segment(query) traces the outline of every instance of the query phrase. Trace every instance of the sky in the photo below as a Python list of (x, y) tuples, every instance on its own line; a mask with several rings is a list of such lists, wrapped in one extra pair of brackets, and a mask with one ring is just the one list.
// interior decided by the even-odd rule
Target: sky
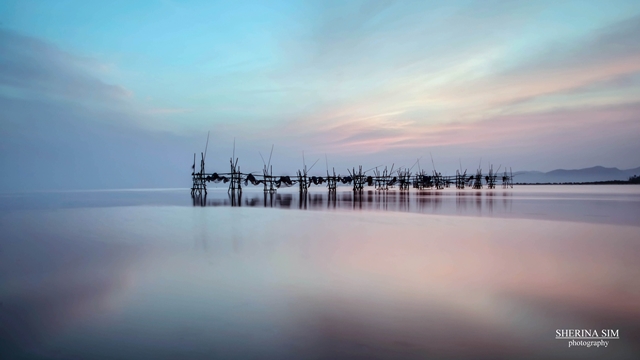
[(320, 175), (329, 167), (345, 175), (347, 167), (404, 166), (451, 173), (458, 169), (510, 167), (514, 170), (574, 169), (600, 165), (628, 169), (640, 165), (640, 1), (361, 1), (4, 1), (0, 4), (0, 192), (40, 190), (174, 187), (189, 187), (193, 154), (203, 152), (210, 130), (206, 171), (227, 172), (234, 147), (242, 172), (260, 171), (273, 146), (274, 174), (292, 174), (305, 163)]

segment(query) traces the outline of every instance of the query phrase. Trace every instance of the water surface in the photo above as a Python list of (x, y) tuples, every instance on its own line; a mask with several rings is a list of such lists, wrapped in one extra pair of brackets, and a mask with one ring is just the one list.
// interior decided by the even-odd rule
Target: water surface
[[(67, 359), (237, 359), (434, 358), (438, 359), (589, 358), (637, 359), (640, 354), (640, 219), (640, 188), (627, 186), (521, 186), (514, 189), (476, 192), (471, 190), (401, 194), (392, 190), (388, 194), (339, 192), (334, 199), (317, 190), (304, 197), (286, 190), (265, 198), (263, 192), (245, 191), (241, 198), (230, 198), (224, 190), (211, 190), (206, 198), (191, 199), (188, 190), (76, 192), (1, 195), (0, 204), (0, 358)], [(568, 348), (565, 340), (554, 340), (556, 328), (619, 329), (621, 340), (612, 340), (607, 348)]]

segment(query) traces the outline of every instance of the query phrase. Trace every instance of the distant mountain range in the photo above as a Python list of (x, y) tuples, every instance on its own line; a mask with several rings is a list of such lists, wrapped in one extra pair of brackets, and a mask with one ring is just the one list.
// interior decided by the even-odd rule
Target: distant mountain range
[(636, 175), (640, 176), (640, 167), (626, 170), (621, 170), (617, 168), (608, 168), (600, 166), (595, 167), (572, 170), (557, 169), (549, 172), (529, 171), (520, 171), (513, 174), (515, 183), (552, 183), (575, 182), (591, 182), (615, 180), (628, 180), (631, 176)]

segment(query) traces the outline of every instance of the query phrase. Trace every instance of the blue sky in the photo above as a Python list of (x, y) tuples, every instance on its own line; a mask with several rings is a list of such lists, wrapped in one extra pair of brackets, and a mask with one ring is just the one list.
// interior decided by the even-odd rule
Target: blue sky
[[(227, 2), (119, 1), (103, 2), (71, 1), (3, 1), (0, 5), (0, 102), (2, 106), (0, 144), (4, 189), (31, 189), (176, 186), (187, 185), (193, 151), (202, 151), (207, 131), (212, 132), (208, 169), (225, 171), (234, 136), (243, 170), (259, 170), (262, 164), (258, 152), (266, 153), (273, 143), (275, 172), (291, 173), (300, 165), (302, 150), (311, 159), (327, 156), (336, 168), (359, 165), (372, 167), (381, 163), (409, 165), (432, 152), (441, 170), (454, 172), (461, 160), (464, 167), (475, 168), (480, 157), (495, 164), (510, 165), (515, 170), (576, 168), (600, 165), (627, 168), (640, 166), (640, 27), (640, 4), (636, 1), (405, 1)], [(87, 170), (102, 176), (87, 182)]]

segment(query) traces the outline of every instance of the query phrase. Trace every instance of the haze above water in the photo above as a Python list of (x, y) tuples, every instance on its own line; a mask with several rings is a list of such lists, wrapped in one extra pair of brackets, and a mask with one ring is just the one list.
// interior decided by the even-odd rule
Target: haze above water
[[(636, 359), (640, 353), (640, 223), (640, 186), (518, 186), (513, 189), (409, 192), (366, 192), (360, 197), (345, 190), (330, 198), (324, 189), (313, 189), (305, 199), (289, 188), (267, 197), (258, 189), (246, 189), (240, 198), (230, 198), (224, 189), (211, 189), (206, 199), (192, 199), (186, 189), (5, 194), (0, 196), (0, 358), (75, 359), (272, 358), (276, 359), (397, 358), (436, 359), (593, 358)], [(556, 328), (619, 329), (620, 340), (612, 340), (607, 348), (567, 348), (567, 340), (555, 340)]]

